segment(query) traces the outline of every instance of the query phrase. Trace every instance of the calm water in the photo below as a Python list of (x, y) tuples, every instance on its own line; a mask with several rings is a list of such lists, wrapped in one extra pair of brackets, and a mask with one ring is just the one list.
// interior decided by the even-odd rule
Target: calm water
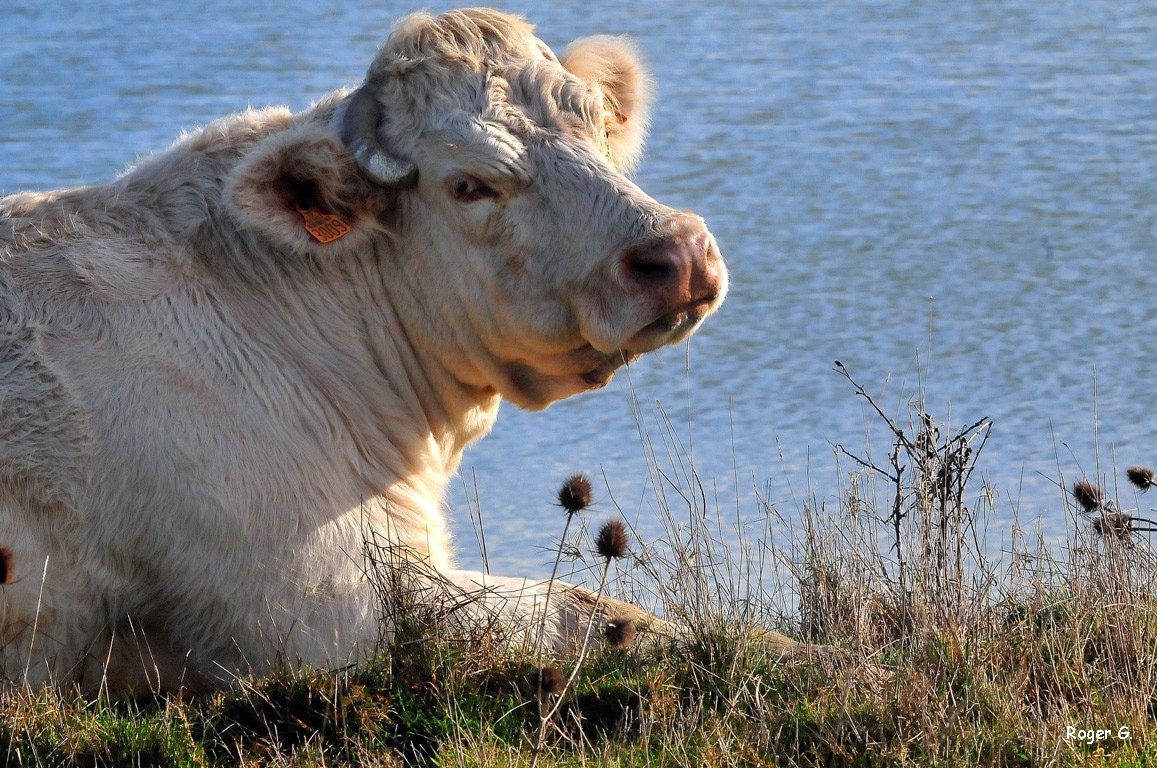
[[(527, 14), (556, 50), (580, 34), (630, 32), (648, 54), (661, 89), (640, 184), (655, 197), (706, 216), (733, 271), (729, 302), (689, 345), (643, 359), (605, 391), (531, 415), (507, 406), (494, 433), (466, 455), (464, 481), (481, 496), (492, 569), (547, 572), (545, 548), (561, 529), (560, 514), (550, 504), (559, 480), (575, 470), (604, 474), (622, 510), (648, 535), (658, 531), (633, 397), (654, 445), (665, 456), (655, 404), (661, 401), (677, 436), (723, 507), (757, 518), (756, 487), (789, 516), (803, 497), (831, 498), (837, 491), (831, 442), (861, 449), (871, 418), (832, 364), (837, 358), (898, 417), (922, 388), (931, 411), (957, 425), (987, 416), (996, 422), (979, 470), (1000, 493), (992, 534), (999, 538), (1015, 510), (1056, 537), (1067, 530), (1056, 480), (1157, 460), (1157, 43), (1157, 6), (1151, 3), (921, 2), (624, 2), (535, 4), (525, 0), (503, 6)], [(139, 155), (166, 147), (180, 131), (249, 105), (284, 104), (300, 109), (335, 86), (357, 83), (393, 18), (416, 7), (391, 2), (279, 3), (271, 11), (235, 1), (18, 4), (0, 0), (0, 193), (108, 180)], [(466, 564), (481, 564), (461, 485), (450, 500)], [(882, 456), (885, 436), (875, 430), (871, 438)]]

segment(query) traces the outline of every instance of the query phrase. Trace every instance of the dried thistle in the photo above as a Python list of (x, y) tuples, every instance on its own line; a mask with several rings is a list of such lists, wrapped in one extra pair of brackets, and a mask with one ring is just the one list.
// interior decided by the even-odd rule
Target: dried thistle
[(1092, 521), (1092, 526), (1095, 532), (1105, 538), (1112, 538), (1123, 542), (1130, 541), (1135, 530), (1135, 518), (1120, 512), (1104, 512)]
[(624, 648), (631, 645), (635, 640), (637, 633), (635, 621), (631, 618), (625, 617), (613, 617), (609, 619), (604, 630), (604, 637), (613, 648)]
[(1103, 503), (1103, 499), (1101, 490), (1086, 479), (1073, 484), (1072, 493), (1075, 499), (1085, 512), (1091, 512), (1101, 507)]
[(532, 676), (532, 683), (534, 691), (552, 695), (557, 695), (562, 691), (564, 683), (564, 677), (560, 670), (553, 666), (542, 666), (535, 670)]
[(590, 505), (592, 489), (589, 479), (584, 475), (580, 473), (571, 476), (563, 484), (558, 494), (558, 502), (569, 515), (573, 515), (585, 509)]
[(620, 559), (626, 556), (628, 547), (628, 537), (623, 523), (617, 520), (611, 520), (604, 523), (597, 536), (595, 543), (597, 553), (602, 557), (608, 560), (613, 559)]
[(1127, 476), (1130, 482), (1142, 492), (1149, 490), (1150, 488), (1157, 487), (1157, 480), (1155, 480), (1155, 471), (1151, 468), (1138, 466), (1134, 466), (1127, 469)]

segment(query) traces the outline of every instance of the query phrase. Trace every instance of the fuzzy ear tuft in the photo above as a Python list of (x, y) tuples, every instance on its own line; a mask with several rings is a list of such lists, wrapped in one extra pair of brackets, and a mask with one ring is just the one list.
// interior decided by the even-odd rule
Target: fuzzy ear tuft
[(316, 253), (360, 247), (380, 230), (378, 216), (386, 206), (385, 197), (391, 194), (371, 184), (362, 177), (348, 151), (337, 138), (314, 128), (274, 135), (257, 145), (230, 174), (227, 184), (227, 197), (239, 222), (260, 232), (262, 236), (297, 252)]
[(650, 75), (643, 63), (636, 44), (628, 37), (600, 35), (576, 39), (562, 53), (559, 60), (565, 68), (588, 84), (591, 88), (602, 95), (607, 116), (608, 140), (612, 163), (625, 172), (632, 172), (641, 158), (650, 116), (650, 105), (653, 98), (653, 87)]

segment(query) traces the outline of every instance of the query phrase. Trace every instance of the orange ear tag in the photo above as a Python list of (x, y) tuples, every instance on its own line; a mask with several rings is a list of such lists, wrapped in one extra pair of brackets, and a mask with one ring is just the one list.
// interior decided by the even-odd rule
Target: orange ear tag
[(298, 212), (302, 215), (305, 228), (316, 240), (324, 244), (330, 243), (349, 233), (352, 229), (351, 225), (338, 215), (311, 209), (297, 208)]

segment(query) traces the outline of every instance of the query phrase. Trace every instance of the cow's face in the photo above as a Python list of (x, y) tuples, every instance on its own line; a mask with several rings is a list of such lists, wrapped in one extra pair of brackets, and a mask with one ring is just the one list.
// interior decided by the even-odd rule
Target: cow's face
[(523, 407), (538, 408), (563, 397), (606, 384), (617, 367), (643, 353), (685, 339), (724, 300), (728, 277), (713, 237), (698, 216), (662, 206), (626, 178), (641, 154), (648, 100), (646, 76), (628, 42), (604, 37), (576, 41), (559, 59), (518, 20), (488, 11), (469, 11), (433, 18), (418, 14), (400, 24), (370, 70), (366, 83), (340, 115), (344, 140), (365, 178), (394, 193), (393, 205), (375, 215), (391, 229), (400, 252), (397, 279), (410, 286), (411, 314), (424, 314), (424, 339), (464, 381), (490, 386)]

